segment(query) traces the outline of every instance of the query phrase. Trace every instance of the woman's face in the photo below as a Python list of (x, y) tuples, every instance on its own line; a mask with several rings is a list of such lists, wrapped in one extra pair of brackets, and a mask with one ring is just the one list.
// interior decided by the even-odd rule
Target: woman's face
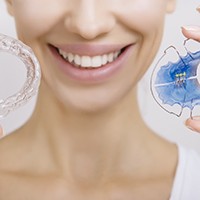
[(174, 0), (7, 0), (8, 10), (15, 17), (17, 31), (19, 38), (34, 50), (40, 62), (43, 76), (42, 87), (41, 92), (51, 91), (56, 98), (64, 105), (73, 108), (84, 110), (93, 110), (104, 109), (120, 101), (129, 94), (151, 63), (159, 46), (162, 34), (163, 24), (165, 14), (172, 11), (174, 7)]

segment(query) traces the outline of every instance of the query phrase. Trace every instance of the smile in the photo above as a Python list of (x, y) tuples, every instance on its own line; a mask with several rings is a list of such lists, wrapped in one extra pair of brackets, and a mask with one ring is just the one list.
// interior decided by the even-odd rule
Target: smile
[(118, 74), (121, 69), (125, 68), (127, 60), (128, 60), (136, 44), (120, 45), (91, 45), (81, 44), (75, 45), (71, 44), (67, 45), (56, 45), (56, 46), (49, 44), (49, 48), (53, 56), (56, 65), (58, 69), (60, 69), (62, 74), (68, 78), (77, 82), (91, 84), (97, 83), (104, 82)]
[(109, 63), (111, 63), (115, 61), (120, 55), (121, 53), (121, 49), (120, 51), (112, 52), (108, 54), (93, 56), (94, 57), (88, 56), (83, 56), (76, 54), (68, 53), (60, 49), (58, 49), (59, 54), (61, 55), (63, 59), (64, 59), (73, 65), (77, 66), (75, 67), (86, 68), (96, 68), (101, 67)]

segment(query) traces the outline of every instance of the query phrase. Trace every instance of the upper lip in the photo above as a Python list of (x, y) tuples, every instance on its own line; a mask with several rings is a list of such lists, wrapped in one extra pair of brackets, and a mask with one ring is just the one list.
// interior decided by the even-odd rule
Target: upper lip
[(93, 44), (69, 44), (65, 45), (52, 45), (52, 46), (65, 52), (68, 53), (76, 54), (82, 56), (92, 56), (108, 54), (112, 52), (120, 51), (121, 50), (128, 46), (132, 45), (130, 44), (104, 44), (106, 45), (98, 44), (99, 45)]

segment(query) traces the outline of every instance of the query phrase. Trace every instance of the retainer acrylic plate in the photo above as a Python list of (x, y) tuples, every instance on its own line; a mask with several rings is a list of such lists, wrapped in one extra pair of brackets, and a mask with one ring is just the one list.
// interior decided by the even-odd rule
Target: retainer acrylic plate
[(2, 118), (6, 116), (12, 111), (28, 102), (33, 96), (37, 94), (38, 88), (40, 84), (41, 74), (39, 63), (33, 52), (30, 47), (29, 47), (20, 41), (18, 40), (2, 34), (0, 34), (0, 52), (6, 52), (15, 56), (19, 58), (24, 64), (27, 71), (26, 76), (26, 80), (23, 86), (20, 91), (17, 92), (17, 93), (10, 96), (5, 99), (1, 99), (0, 102), (0, 118)]
[(168, 47), (164, 52), (163, 56), (161, 57), (152, 73), (151, 80), (151, 92), (156, 102), (166, 111), (171, 114), (178, 116), (178, 117), (182, 115), (184, 109), (187, 108), (190, 110), (190, 116), (192, 117), (194, 108), (200, 104), (200, 43), (192, 41), (192, 44), (190, 44), (190, 47), (194, 46), (196, 47), (189, 50), (188, 44), (190, 40), (185, 40), (181, 52), (173, 46)]

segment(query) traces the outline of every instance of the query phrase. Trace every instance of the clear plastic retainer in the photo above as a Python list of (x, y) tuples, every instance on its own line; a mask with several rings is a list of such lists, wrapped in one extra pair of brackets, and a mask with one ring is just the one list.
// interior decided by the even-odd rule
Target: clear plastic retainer
[(7, 116), (10, 112), (23, 105), (27, 103), (33, 96), (37, 94), (40, 83), (41, 75), (40, 66), (38, 61), (31, 48), (26, 45), (20, 41), (18, 40), (2, 34), (0, 34), (0, 52), (6, 52), (13, 55), (17, 57), (23, 62), (25, 66), (27, 71), (26, 80), (21, 90), (5, 99), (0, 99), (0, 118), (3, 118)]

